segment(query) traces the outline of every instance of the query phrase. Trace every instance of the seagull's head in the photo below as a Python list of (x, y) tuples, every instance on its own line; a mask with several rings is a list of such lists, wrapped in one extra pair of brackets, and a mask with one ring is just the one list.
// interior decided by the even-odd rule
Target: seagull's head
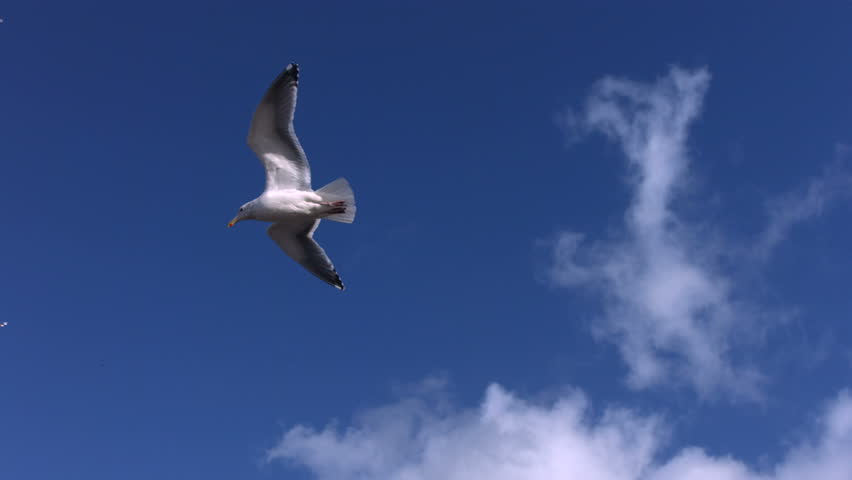
[(253, 209), (254, 205), (253, 202), (249, 202), (240, 207), (238, 214), (228, 223), (228, 228), (233, 227), (237, 223), (243, 220), (249, 219), (253, 218)]

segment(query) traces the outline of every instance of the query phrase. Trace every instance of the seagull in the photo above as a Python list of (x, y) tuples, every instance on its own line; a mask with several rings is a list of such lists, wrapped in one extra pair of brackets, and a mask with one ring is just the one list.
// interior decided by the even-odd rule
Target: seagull
[(279, 75), (267, 90), (256, 109), (251, 122), (247, 139), (248, 145), (260, 159), (266, 171), (266, 189), (259, 197), (244, 204), (234, 218), (228, 223), (228, 228), (243, 220), (259, 220), (273, 223), (266, 232), (285, 253), (315, 276), (342, 291), (346, 288), (324, 249), (312, 238), (322, 218), (347, 224), (354, 222), (356, 207), (353, 192), (345, 178), (340, 178), (315, 191), (311, 185), (311, 173), (307, 158), (294, 131), (293, 122), (297, 96), (299, 69), (298, 64), (290, 63)]

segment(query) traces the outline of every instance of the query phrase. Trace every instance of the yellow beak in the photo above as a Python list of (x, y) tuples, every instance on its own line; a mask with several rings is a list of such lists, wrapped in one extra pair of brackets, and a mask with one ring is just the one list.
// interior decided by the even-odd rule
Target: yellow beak
[(228, 224), (229, 229), (230, 228), (232, 227), (239, 221), (237, 217), (233, 218)]

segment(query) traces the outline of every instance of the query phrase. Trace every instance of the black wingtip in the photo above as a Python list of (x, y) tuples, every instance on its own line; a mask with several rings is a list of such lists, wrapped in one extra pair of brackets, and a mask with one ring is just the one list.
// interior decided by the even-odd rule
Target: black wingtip
[(288, 82), (292, 80), (298, 86), (299, 74), (299, 68), (298, 63), (292, 62), (286, 66), (280, 77), (281, 81)]
[(341, 291), (344, 291), (345, 289), (346, 288), (339, 275), (335, 271), (335, 273), (332, 285), (336, 288)]

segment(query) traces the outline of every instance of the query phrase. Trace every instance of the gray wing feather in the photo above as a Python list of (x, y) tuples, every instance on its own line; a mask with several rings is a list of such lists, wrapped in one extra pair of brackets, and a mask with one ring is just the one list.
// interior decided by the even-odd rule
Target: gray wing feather
[(299, 69), (297, 64), (291, 62), (279, 75), (265, 93), (253, 116), (247, 140), (249, 146), (261, 160), (267, 172), (266, 190), (288, 189), (311, 190), (311, 179), (309, 163), (294, 130), (293, 121), (297, 97)]
[(321, 220), (308, 220), (301, 224), (295, 224), (291, 221), (275, 223), (267, 229), (267, 233), (279, 246), (285, 253), (311, 273), (338, 289), (344, 291), (345, 287), (331, 261), (324, 251), (312, 237)]

